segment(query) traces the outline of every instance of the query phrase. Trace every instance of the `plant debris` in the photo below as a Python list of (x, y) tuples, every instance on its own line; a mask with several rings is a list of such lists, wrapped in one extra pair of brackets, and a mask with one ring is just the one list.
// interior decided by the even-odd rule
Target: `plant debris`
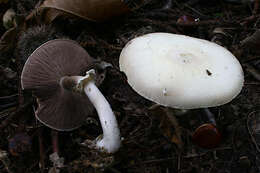
[[(75, 40), (98, 62), (107, 62), (98, 72), (102, 76), (99, 80), (99, 88), (109, 102), (118, 120), (122, 138), (122, 146), (118, 152), (110, 156), (105, 156), (92, 150), (78, 145), (86, 139), (95, 139), (102, 131), (95, 111), (90, 123), (86, 120), (85, 124), (76, 130), (69, 132), (62, 132), (59, 137), (59, 157), (64, 159), (62, 166), (58, 171), (74, 173), (78, 172), (151, 173), (167, 172), (196, 173), (219, 173), (228, 172), (232, 173), (245, 172), (255, 173), (260, 172), (260, 149), (259, 131), (260, 87), (259, 31), (260, 27), (259, 0), (250, 3), (235, 3), (218, 0), (144, 0), (122, 1), (135, 9), (116, 17), (112, 16), (102, 22), (93, 22), (80, 17), (52, 9), (40, 10), (41, 5), (48, 2), (48, 0), (0, 0), (0, 20), (8, 9), (13, 9), (16, 15), (7, 31), (1, 20), (0, 25), (0, 144), (0, 173), (46, 173), (55, 170), (48, 157), (52, 153), (50, 129), (42, 125), (34, 116), (34, 111), (37, 107), (37, 102), (31, 93), (22, 91), (20, 83), (20, 74), (25, 59), (41, 44), (51, 39), (64, 38)], [(192, 142), (192, 135), (196, 127), (206, 122), (200, 116), (200, 110), (192, 110), (188, 111), (172, 110), (168, 113), (158, 108), (151, 109), (153, 103), (143, 98), (133, 91), (127, 83), (127, 78), (119, 69), (118, 63), (120, 52), (127, 42), (134, 38), (152, 32), (166, 32), (191, 36), (208, 40), (214, 39), (232, 52), (243, 66), (245, 77), (245, 84), (241, 93), (230, 104), (209, 109), (215, 116), (223, 140), (217, 148), (207, 149), (200, 148)], [(19, 148), (19, 154), (14, 156), (9, 150), (9, 140), (18, 137), (22, 126), (26, 141), (30, 138), (30, 150), (21, 153)], [(186, 21), (186, 16), (193, 20)], [(119, 9), (112, 9), (111, 13)], [(185, 22), (180, 22), (180, 17)]]

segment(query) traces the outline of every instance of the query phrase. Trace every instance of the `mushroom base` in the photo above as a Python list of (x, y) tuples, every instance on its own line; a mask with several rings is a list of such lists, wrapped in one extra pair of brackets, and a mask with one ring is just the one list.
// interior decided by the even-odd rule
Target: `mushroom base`
[(98, 114), (102, 128), (103, 132), (103, 134), (93, 141), (88, 140), (84, 142), (88, 147), (97, 149), (103, 151), (103, 152), (112, 153), (116, 152), (120, 147), (121, 143), (120, 134), (117, 121), (115, 116), (108, 102), (101, 92), (100, 91), (95, 84), (94, 77), (95, 79), (95, 71), (92, 69), (87, 72), (85, 76), (77, 76), (63, 77), (60, 82), (60, 85), (64, 88), (72, 91), (75, 92), (85, 93), (95, 108)]

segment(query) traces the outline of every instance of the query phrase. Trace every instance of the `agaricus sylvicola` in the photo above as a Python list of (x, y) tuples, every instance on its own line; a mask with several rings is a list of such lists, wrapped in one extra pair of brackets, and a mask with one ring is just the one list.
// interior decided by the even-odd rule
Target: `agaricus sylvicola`
[(182, 109), (188, 109), (205, 108), (219, 106), (228, 103), (238, 95), (243, 87), (244, 77), (242, 68), (238, 60), (226, 49), (212, 42), (187, 36), (167, 33), (151, 33), (134, 39), (128, 42), (121, 53), (119, 62), (120, 70), (126, 74), (128, 82), (133, 89), (139, 94), (145, 98), (164, 106)]
[[(119, 149), (121, 142), (120, 137), (120, 133), (115, 116), (108, 102), (96, 86), (95, 83), (95, 71), (90, 67), (93, 67), (93, 60), (83, 48), (74, 41), (66, 39), (57, 39), (46, 42), (35, 50), (29, 57), (24, 66), (21, 77), (22, 88), (28, 90), (32, 90), (37, 99), (38, 107), (36, 112), (36, 116), (38, 120), (50, 128), (60, 131), (70, 131), (82, 125), (86, 119), (91, 113), (93, 109), (93, 105), (96, 108), (101, 124), (103, 131), (103, 137), (99, 137), (93, 143), (95, 147), (109, 153), (115, 152)], [(84, 73), (88, 71), (86, 75)]]

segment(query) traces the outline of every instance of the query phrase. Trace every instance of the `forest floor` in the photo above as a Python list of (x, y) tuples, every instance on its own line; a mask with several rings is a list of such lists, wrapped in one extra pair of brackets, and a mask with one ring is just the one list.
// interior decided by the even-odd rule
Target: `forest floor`
[[(154, 0), (138, 9), (127, 14), (101, 23), (96, 23), (72, 16), (58, 17), (46, 24), (45, 20), (28, 21), (25, 26), (24, 18), (31, 14), (38, 0), (17, 0), (6, 2), (0, 0), (0, 35), (2, 35), (0, 42), (0, 133), (0, 173), (27, 173), (48, 172), (52, 166), (48, 156), (52, 153), (51, 130), (37, 122), (34, 116), (35, 99), (28, 93), (22, 93), (19, 78), (23, 64), (22, 57), (29, 53), (22, 48), (31, 49), (23, 45), (22, 35), (34, 27), (46, 25), (51, 27), (55, 36), (51, 35), (49, 31), (41, 33), (41, 37), (55, 38), (64, 37), (77, 41), (92, 57), (113, 64), (102, 73), (106, 76), (99, 87), (108, 100), (117, 117), (123, 140), (121, 149), (112, 156), (104, 156), (78, 144), (85, 139), (95, 139), (102, 131), (95, 111), (91, 122), (87, 121), (79, 128), (73, 131), (59, 133), (59, 139), (60, 155), (65, 159), (64, 166), (60, 172), (80, 173), (85, 172), (132, 173), (248, 173), (260, 173), (260, 165), (260, 79), (259, 36), (252, 36), (260, 27), (258, 0), (254, 3), (230, 3), (223, 0), (185, 0)], [(217, 38), (220, 43), (233, 53), (240, 62), (244, 70), (245, 80), (244, 86), (240, 94), (228, 104), (210, 109), (215, 116), (218, 128), (222, 136), (220, 144), (213, 148), (207, 149), (198, 146), (192, 142), (192, 135), (196, 128), (207, 121), (202, 110), (191, 110), (184, 114), (181, 110), (171, 110), (171, 115), (166, 114), (163, 107), (155, 106), (155, 103), (145, 99), (136, 93), (128, 84), (125, 76), (119, 69), (119, 55), (126, 43), (135, 37), (154, 32), (165, 32), (185, 35), (208, 40), (213, 40), (215, 28), (220, 28)], [(7, 30), (2, 23), (2, 17), (8, 8), (13, 8), (19, 19), (15, 32), (9, 30), (12, 34), (5, 36)], [(29, 149), (20, 144), (16, 134), (22, 134), (22, 140), (30, 140)], [(176, 22), (182, 16), (188, 16), (192, 21)], [(29, 34), (27, 42), (33, 42), (32, 38), (35, 34)], [(8, 155), (3, 157), (4, 150)]]

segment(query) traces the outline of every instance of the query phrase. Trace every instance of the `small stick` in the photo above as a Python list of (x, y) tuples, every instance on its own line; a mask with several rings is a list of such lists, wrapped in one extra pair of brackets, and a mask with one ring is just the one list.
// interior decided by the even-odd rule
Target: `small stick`
[(19, 94), (14, 94), (12, 95), (6, 96), (2, 96), (0, 97), (0, 101), (6, 101), (4, 102), (12, 101), (16, 100), (18, 95)]

